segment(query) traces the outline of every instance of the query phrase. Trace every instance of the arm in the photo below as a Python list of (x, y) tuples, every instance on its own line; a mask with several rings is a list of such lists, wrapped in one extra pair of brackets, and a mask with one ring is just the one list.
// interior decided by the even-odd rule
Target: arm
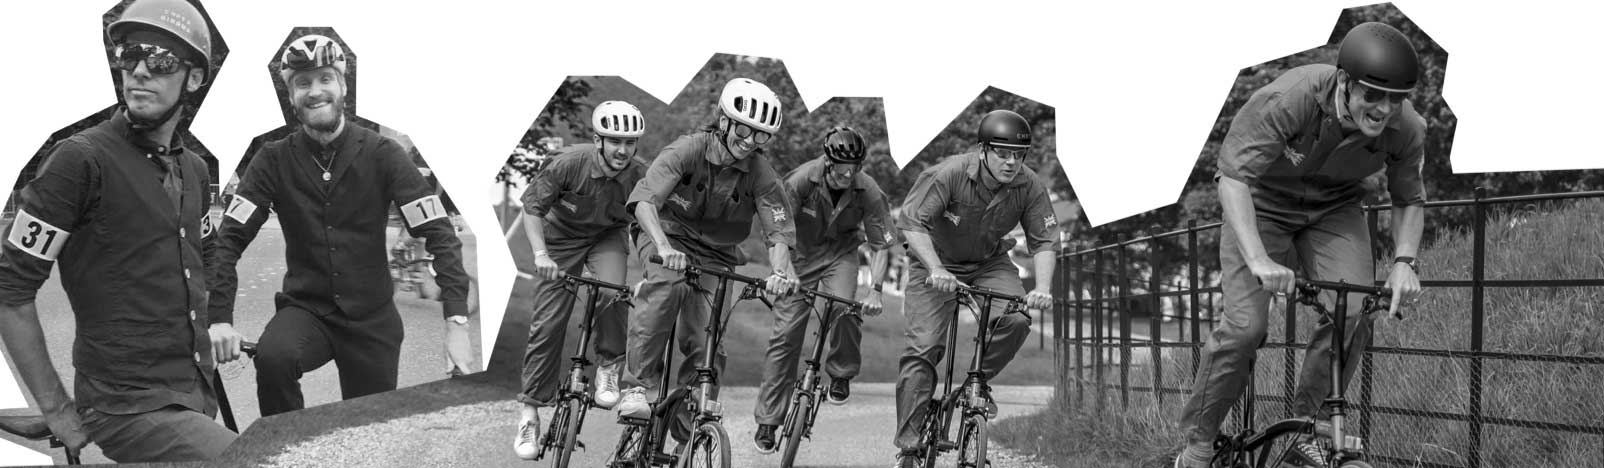
[[(1401, 117), (1410, 117), (1411, 128), (1419, 130), (1412, 133), (1415, 137), (1400, 153), (1406, 156), (1400, 160), (1389, 160), (1387, 170), (1390, 196), (1393, 202), (1391, 232), (1395, 247), (1395, 255), (1401, 257), (1416, 257), (1424, 228), (1425, 202), (1425, 192), (1422, 177), (1424, 158), (1423, 136), (1425, 131), (1424, 122), (1411, 113)], [(1386, 286), (1394, 291), (1390, 307), (1390, 315), (1399, 319), (1398, 309), (1401, 305), (1414, 303), (1421, 290), (1418, 276), (1414, 268), (1394, 263), (1387, 279)]]
[(89, 441), (77, 415), (76, 406), (66, 390), (49, 357), (46, 342), (34, 302), (19, 305), (0, 304), (0, 340), (4, 341), (6, 351), (15, 365), (23, 382), (30, 391), (45, 417), (53, 435), (66, 445), (69, 453), (75, 455)]
[(754, 161), (754, 173), (758, 191), (756, 200), (758, 224), (762, 230), (765, 242), (768, 247), (770, 264), (773, 270), (772, 274), (766, 283), (771, 294), (780, 295), (788, 294), (799, 282), (792, 263), (790, 248), (796, 241), (796, 233), (794, 221), (794, 206), (787, 186), (779, 180), (778, 176), (765, 160)]
[(523, 212), (520, 217), (533, 254), (535, 273), (538, 277), (549, 280), (555, 280), (561, 268), (548, 256), (544, 236), (544, 221), (542, 217)]
[(903, 233), (907, 241), (909, 248), (914, 254), (930, 271), (928, 282), (937, 289), (944, 292), (950, 292), (956, 290), (958, 282), (955, 276), (946, 270), (941, 262), (934, 248), (932, 240), (928, 233), (904, 230)]
[(1224, 221), (1236, 236), (1237, 244), (1244, 259), (1252, 273), (1257, 277), (1265, 290), (1277, 293), (1291, 293), (1294, 283), (1294, 272), (1269, 258), (1259, 233), (1256, 218), (1256, 212), (1249, 187), (1242, 181), (1229, 177), (1220, 177), (1218, 181), (1219, 196), (1222, 207)]
[(676, 271), (683, 270), (688, 264), (688, 259), (686, 255), (674, 248), (667, 238), (661, 227), (656, 206), (652, 202), (642, 201), (635, 204), (634, 211), (637, 222), (648, 237), (656, 247), (657, 255), (663, 259), (662, 265), (668, 269)]
[(521, 220), (534, 257), (535, 275), (548, 280), (556, 279), (560, 267), (546, 254), (546, 243), (544, 237), (544, 217), (549, 211), (550, 207), (566, 188), (562, 183), (569, 179), (567, 171), (568, 164), (558, 164), (538, 173), (521, 197), (523, 208)]
[(879, 315), (883, 310), (881, 285), (884, 281), (889, 261), (890, 248), (877, 248), (872, 250), (869, 259), (870, 281), (871, 289), (860, 303), (863, 305), (863, 314), (871, 317)]
[(681, 138), (662, 150), (633, 189), (626, 202), (643, 232), (655, 247), (658, 256), (663, 259), (662, 267), (675, 271), (683, 270), (688, 264), (688, 259), (685, 254), (674, 248), (667, 238), (661, 226), (658, 208), (667, 198), (678, 183), (683, 173), (682, 163), (698, 156), (687, 154), (683, 147), (688, 140)]
[(232, 327), (234, 307), (238, 286), (237, 263), (268, 218), (276, 195), (277, 181), (272, 170), (273, 155), (268, 154), (269, 146), (264, 146), (252, 159), (243, 176), (236, 177), (237, 189), (212, 235), (212, 259), (208, 264), (208, 304), (209, 332), (215, 361), (220, 364), (232, 361), (241, 355), (240, 345), (245, 338)]
[(388, 182), (389, 196), (401, 212), (406, 229), (411, 236), (425, 238), (425, 249), (432, 255), (444, 318), (465, 317), (469, 314), (467, 300), (470, 280), (463, 263), (462, 244), (448, 218), (443, 202), (404, 151), (394, 141), (385, 139), (376, 151), (389, 178)]
[(955, 291), (958, 283), (956, 277), (946, 270), (934, 247), (929, 231), (932, 219), (945, 211), (948, 197), (945, 185), (939, 181), (931, 169), (926, 169), (916, 180), (904, 202), (898, 224), (913, 256), (930, 270), (927, 282), (940, 291), (947, 292)]

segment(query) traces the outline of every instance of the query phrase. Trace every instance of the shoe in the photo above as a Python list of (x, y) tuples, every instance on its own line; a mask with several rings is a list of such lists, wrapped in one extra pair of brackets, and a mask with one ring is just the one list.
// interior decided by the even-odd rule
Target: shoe
[(645, 389), (641, 387), (633, 387), (623, 391), (618, 404), (614, 408), (617, 412), (618, 416), (622, 418), (649, 419), (651, 415), (651, 411), (650, 404), (646, 401)]
[(988, 385), (982, 385), (981, 391), (981, 395), (985, 402), (985, 406), (984, 411), (986, 415), (987, 419), (996, 419), (998, 412), (998, 408), (992, 396), (991, 387)]
[(514, 442), (514, 450), (516, 455), (523, 460), (534, 460), (536, 456), (539, 443), (539, 432), (540, 420), (538, 414), (533, 419), (524, 421), (519, 424), (517, 433)]
[(595, 402), (597, 406), (609, 410), (619, 403), (621, 395), (618, 385), (619, 374), (622, 362), (598, 367), (596, 374), (597, 386), (595, 394)]
[(919, 459), (921, 454), (917, 451), (901, 451), (896, 457), (896, 463), (892, 468), (922, 468), (922, 461)]
[(1187, 445), (1176, 457), (1174, 463), (1174, 468), (1209, 468), (1213, 456), (1212, 447), (1205, 449), (1199, 446), (1191, 445)]
[(1325, 448), (1315, 440), (1311, 439), (1305, 439), (1304, 441), (1296, 443), (1292, 449), (1284, 458), (1283, 462), (1299, 467), (1319, 468), (1328, 466)]
[(754, 436), (754, 444), (757, 450), (763, 454), (771, 454), (775, 452), (777, 448), (775, 433), (778, 426), (767, 424), (759, 424), (757, 431)]
[(831, 378), (826, 397), (828, 402), (835, 405), (844, 405), (850, 397), (850, 379), (840, 378)]

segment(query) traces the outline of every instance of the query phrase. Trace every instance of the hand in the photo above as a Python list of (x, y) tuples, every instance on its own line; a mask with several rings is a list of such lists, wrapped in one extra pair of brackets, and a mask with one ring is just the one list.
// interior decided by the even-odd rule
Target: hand
[(882, 293), (878, 291), (871, 291), (860, 303), (860, 314), (869, 317), (874, 317), (879, 315), (883, 312), (882, 297)]
[(1037, 310), (1049, 310), (1052, 305), (1053, 297), (1050, 292), (1041, 290), (1036, 290), (1028, 293), (1024, 299), (1026, 304), (1027, 308)]
[(214, 323), (209, 327), (209, 332), (214, 360), (218, 365), (238, 359), (241, 354), (241, 347), (244, 337), (235, 330), (230, 323)]
[(1263, 289), (1276, 295), (1283, 295), (1293, 292), (1295, 284), (1295, 276), (1293, 271), (1267, 258), (1248, 259), (1248, 266), (1253, 275), (1258, 279)]
[(462, 316), (445, 319), (446, 338), (445, 342), (446, 354), (449, 364), (465, 372), (472, 372), (471, 366), (474, 360), (469, 333), (469, 321), (463, 320), (458, 324), (457, 317), (467, 318)]
[(560, 267), (544, 252), (538, 252), (535, 257), (535, 273), (537, 277), (550, 281), (558, 279), (561, 273)]
[(52, 435), (62, 443), (69, 455), (78, 456), (82, 448), (87, 445), (89, 439), (83, 427), (75, 404), (68, 400), (59, 408), (43, 411), (43, 415)]
[(959, 283), (955, 276), (943, 268), (937, 267), (931, 271), (927, 279), (927, 283), (942, 292), (952, 292), (956, 290)]
[(799, 282), (796, 277), (788, 272), (774, 271), (765, 281), (765, 286), (768, 293), (775, 296), (783, 296), (789, 294), (796, 286)]
[(1397, 319), (1403, 318), (1398, 311), (1403, 305), (1413, 306), (1421, 290), (1420, 282), (1413, 268), (1403, 264), (1394, 264), (1385, 286), (1393, 291), (1389, 313), (1392, 318)]
[(673, 271), (683, 271), (689, 264), (688, 256), (684, 253), (665, 244), (658, 246), (658, 251), (657, 255), (661, 257), (663, 267)]

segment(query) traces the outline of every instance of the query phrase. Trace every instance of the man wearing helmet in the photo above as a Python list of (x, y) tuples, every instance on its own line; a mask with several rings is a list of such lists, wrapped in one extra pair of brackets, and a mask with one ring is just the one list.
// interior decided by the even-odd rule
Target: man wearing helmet
[[(1346, 35), (1339, 50), (1338, 65), (1314, 64), (1293, 68), (1254, 93), (1234, 117), (1219, 153), (1217, 179), (1224, 218), (1220, 247), (1224, 316), (1207, 340), (1192, 394), (1182, 412), (1181, 424), (1189, 442), (1174, 464), (1178, 467), (1203, 467), (1209, 465), (1221, 421), (1244, 390), (1252, 357), (1266, 336), (1270, 298), (1292, 292), (1295, 274), (1319, 280), (1373, 284), (1374, 274), (1369, 230), (1362, 211), (1366, 177), (1384, 170), (1393, 206), (1393, 238), (1397, 256), (1385, 285), (1394, 290), (1393, 310), (1420, 291), (1414, 260), (1423, 227), (1424, 188), (1421, 179), (1426, 124), (1405, 99), (1420, 77), (1420, 65), (1410, 41), (1396, 29), (1378, 22), (1358, 25)], [(1312, 335), (1291, 409), (1295, 417), (1314, 417), (1329, 389), (1330, 325), (1320, 322)], [(1371, 325), (1354, 300), (1350, 303), (1349, 357), (1341, 378), (1348, 379), (1370, 341)], [(1305, 466), (1325, 466), (1323, 450), (1304, 440), (1286, 461)]]
[[(785, 184), (796, 207), (797, 248), (796, 261), (803, 286), (818, 284), (821, 291), (844, 298), (855, 298), (860, 264), (857, 248), (866, 242), (874, 250), (870, 259), (872, 291), (862, 302), (864, 315), (875, 316), (881, 312), (881, 287), (891, 246), (896, 240), (886, 197), (876, 182), (861, 170), (867, 151), (864, 139), (850, 127), (834, 127), (826, 134), (822, 156), (804, 163), (785, 176)], [(779, 299), (754, 416), (759, 426), (753, 441), (761, 453), (772, 453), (775, 449), (775, 429), (784, 422), (787, 400), (797, 378), (796, 371), (810, 316), (808, 299), (800, 294)], [(850, 394), (849, 381), (858, 374), (861, 362), (859, 353), (861, 317), (854, 315), (840, 316), (829, 336), (828, 356), (823, 364), (825, 373), (831, 376), (826, 399), (835, 404), (844, 404)]]
[[(1017, 113), (996, 109), (982, 117), (978, 132), (979, 150), (952, 156), (924, 170), (917, 178), (902, 207), (898, 222), (912, 255), (904, 307), (907, 324), (907, 346), (900, 360), (900, 375), (896, 390), (898, 427), (893, 444), (900, 449), (899, 467), (918, 466), (919, 432), (935, 383), (935, 366), (942, 357), (949, 323), (957, 317), (956, 287), (960, 283), (1024, 296), (1028, 307), (1039, 310), (1050, 306), (1052, 298), (1050, 290), (1058, 249), (1054, 232), (1057, 222), (1046, 187), (1025, 163), (1032, 140), (1029, 123)], [(979, 357), (982, 370), (992, 379), (1010, 362), (1029, 334), (1029, 317), (1011, 314), (993, 318), (988, 354)], [(1008, 255), (1016, 241), (1006, 235), (1016, 224), (1023, 227), (1034, 260), (1035, 288), (1026, 295), (1018, 270)]]
[[(645, 118), (635, 106), (622, 101), (607, 101), (597, 105), (592, 114), (592, 143), (563, 148), (535, 177), (523, 195), (522, 223), (535, 257), (534, 313), (522, 368), (523, 389), (517, 398), (522, 404), (514, 450), (521, 459), (535, 458), (540, 424), (536, 408), (554, 404), (563, 361), (561, 354), (571, 310), (563, 308), (565, 296), (572, 298), (558, 280), (563, 274), (579, 275), (586, 266), (600, 280), (616, 284), (625, 283), (627, 245), (625, 229), (631, 218), (624, 205), (627, 196), (644, 174), (643, 164), (634, 162), (638, 139), (644, 134)], [(618, 378), (625, 352), (625, 326), (628, 303), (613, 303), (596, 313), (594, 345), (598, 361), (595, 402), (599, 407), (610, 408), (619, 400)]]
[[(18, 211), (0, 250), (0, 336), (53, 433), (75, 455), (91, 438), (108, 458), (120, 462), (189, 461), (216, 458), (236, 436), (214, 421), (218, 403), (211, 383), (216, 366), (206, 333), (205, 258), (214, 238), (207, 214), (211, 194), (207, 164), (182, 144), (180, 127), (186, 96), (207, 83), (213, 56), (211, 32), (199, 9), (184, 0), (137, 0), (107, 27), (125, 104), (106, 121), (61, 140), (50, 151), (38, 173), (17, 195)], [(58, 259), (62, 286), (70, 301), (76, 324), (73, 352), (75, 400), (68, 396), (49, 359), (34, 300)]]
[[(783, 115), (779, 99), (768, 87), (749, 79), (737, 78), (725, 84), (718, 103), (722, 113), (716, 124), (677, 139), (661, 151), (627, 200), (638, 224), (634, 234), (636, 254), (645, 265), (644, 280), (637, 286), (636, 302), (629, 319), (625, 378), (636, 386), (626, 390), (616, 409), (622, 417), (646, 418), (650, 409), (644, 394), (657, 384), (667, 364), (663, 358), (668, 336), (678, 320), (679, 348), (686, 363), (703, 360), (704, 329), (711, 314), (708, 302), (685, 283), (684, 267), (693, 264), (706, 268), (732, 268), (747, 262), (737, 245), (749, 236), (754, 216), (761, 229), (773, 270), (766, 287), (774, 294), (786, 294), (796, 283), (789, 250), (795, 241), (795, 230), (784, 187), (762, 151), (781, 126)], [(694, 366), (680, 366), (680, 383), (694, 381)], [(715, 289), (715, 277), (703, 276), (699, 280), (706, 291)], [(661, 257), (662, 264), (646, 262), (653, 255)], [(721, 369), (723, 355), (714, 360)]]
[(468, 279), (462, 263), (461, 245), (439, 199), (398, 142), (350, 122), (343, 113), (346, 90), (346, 58), (339, 44), (319, 34), (293, 39), (280, 56), (280, 76), (288, 91), (288, 103), (300, 123), (300, 129), (281, 139), (264, 144), (251, 159), (219, 229), (218, 267), (210, 284), (211, 337), (223, 363), (238, 357), (241, 337), (231, 326), (238, 283), (236, 264), (272, 210), (276, 214), (285, 236), (287, 273), (275, 301), (276, 311), (260, 336), (256, 360), (259, 406), (264, 417), (305, 407), (298, 379), (333, 359), (338, 365), (343, 398), (348, 399), (396, 389), (403, 327), (393, 299), (393, 285), (387, 269), (385, 230), (389, 206), (399, 207), (410, 235), (425, 238), (437, 276), (444, 317), (457, 323), (466, 323)]

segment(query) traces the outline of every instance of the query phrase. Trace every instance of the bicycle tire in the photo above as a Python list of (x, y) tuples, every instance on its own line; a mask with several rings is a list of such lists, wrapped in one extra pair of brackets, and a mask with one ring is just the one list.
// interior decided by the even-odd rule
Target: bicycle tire
[(941, 402), (933, 400), (927, 404), (927, 409), (921, 427), (920, 435), (921, 449), (921, 466), (927, 468), (933, 468), (941, 452), (937, 444), (943, 437), (945, 432), (940, 421), (944, 419)]
[(1374, 468), (1369, 463), (1359, 460), (1349, 460), (1343, 462), (1338, 468)]
[(643, 454), (646, 441), (646, 430), (640, 426), (627, 426), (620, 435), (618, 444), (615, 449), (613, 454), (608, 463), (608, 468), (646, 468), (650, 465), (645, 463)]
[(731, 452), (729, 440), (727, 433), (723, 427), (715, 421), (708, 421), (700, 424), (685, 444), (678, 464), (679, 468), (731, 468)]
[(557, 455), (552, 464), (553, 468), (567, 468), (571, 459), (572, 454), (577, 447), (578, 442), (577, 438), (585, 415), (586, 406), (583, 401), (577, 398), (571, 398), (566, 401), (564, 408), (558, 410), (563, 412), (564, 422), (564, 429)]
[(984, 414), (974, 414), (965, 418), (960, 431), (959, 440), (959, 450), (957, 466), (961, 468), (988, 468), (987, 453), (987, 447), (988, 443), (987, 432), (988, 421)]
[(802, 439), (807, 433), (811, 419), (810, 414), (814, 410), (813, 395), (808, 393), (801, 393), (790, 410), (781, 461), (781, 468), (792, 468), (794, 464)]

